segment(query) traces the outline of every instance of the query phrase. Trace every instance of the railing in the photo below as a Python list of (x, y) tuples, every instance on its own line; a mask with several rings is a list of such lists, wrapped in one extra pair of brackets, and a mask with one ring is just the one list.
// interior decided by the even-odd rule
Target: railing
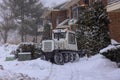
[(110, 5), (120, 1), (120, 0), (108, 0), (108, 5)]

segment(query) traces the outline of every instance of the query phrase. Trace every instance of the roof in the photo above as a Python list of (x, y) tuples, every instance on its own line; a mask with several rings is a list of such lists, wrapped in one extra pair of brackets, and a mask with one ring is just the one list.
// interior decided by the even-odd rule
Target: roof
[(59, 9), (64, 10), (69, 8), (80, 1), (81, 0), (70, 0), (72, 1), (68, 1), (56, 6), (56, 7), (53, 8), (55, 9)]
[(81, 0), (72, 0), (67, 2), (65, 2), (67, 3), (60, 7), (62, 8), (59, 9), (68, 9), (69, 8), (80, 1)]
[(41, 17), (41, 18), (45, 18), (52, 12), (50, 11), (59, 10), (65, 10), (69, 8), (80, 1), (81, 0), (70, 0), (72, 1), (68, 1), (63, 3), (56, 6), (52, 9), (50, 9), (44, 12), (42, 16)]
[(64, 4), (65, 6), (66, 2), (63, 3), (58, 5), (53, 8), (55, 9), (60, 9)]
[(68, 4), (72, 1), (67, 1), (69, 2), (66, 2), (62, 4), (58, 5), (55, 7), (53, 8), (56, 9), (60, 9), (58, 10), (64, 9), (62, 10), (66, 9), (63, 7), (70, 5)]

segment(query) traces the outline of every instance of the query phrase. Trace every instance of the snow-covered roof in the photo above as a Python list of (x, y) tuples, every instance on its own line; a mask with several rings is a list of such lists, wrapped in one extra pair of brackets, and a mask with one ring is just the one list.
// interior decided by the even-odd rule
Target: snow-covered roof
[(64, 1), (60, 1), (58, 4), (54, 5), (53, 10), (51, 7), (49, 10), (45, 11), (41, 17), (41, 18), (45, 18), (47, 16), (51, 13), (51, 11), (61, 10), (65, 10), (69, 8), (81, 0), (66, 0)]
[(61, 5), (61, 9), (68, 9), (69, 8), (80, 1), (81, 0), (72, 0), (67, 2), (65, 2), (67, 3), (62, 6)]
[(41, 0), (44, 6), (46, 7), (50, 7), (51, 8), (61, 4), (65, 2), (66, 2), (71, 0)]
[(69, 0), (65, 2), (54, 7), (56, 10), (56, 8), (62, 10), (68, 9), (69, 8), (80, 1), (81, 0)]
[(68, 2), (65, 2), (61, 4), (55, 6), (54, 9), (59, 9), (67, 3)]

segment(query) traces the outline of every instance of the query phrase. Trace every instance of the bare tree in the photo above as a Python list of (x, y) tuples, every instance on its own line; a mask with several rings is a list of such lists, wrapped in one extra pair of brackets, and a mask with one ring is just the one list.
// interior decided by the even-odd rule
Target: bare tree
[(0, 15), (1, 19), (0, 26), (0, 34), (5, 44), (7, 42), (8, 36), (8, 32), (11, 30), (9, 29), (14, 29), (12, 28), (16, 25), (14, 25), (14, 21), (12, 17), (12, 15), (9, 9), (9, 7), (5, 6), (3, 5), (5, 4), (0, 4), (0, 13), (1, 11)]
[(21, 40), (22, 42), (27, 41), (26, 39), (26, 35), (31, 35), (36, 37), (37, 40), (38, 33), (37, 31), (38, 27), (41, 23), (40, 17), (42, 14), (44, 10), (42, 3), (41, 4), (40, 0), (8, 0), (8, 4), (13, 4), (8, 6), (10, 7), (12, 14), (13, 14), (15, 19), (17, 23), (21, 25), (19, 28), (19, 32), (21, 36)]
[(12, 23), (10, 18), (5, 15), (1, 18), (3, 18), (3, 20), (0, 24), (0, 34), (2, 38), (4, 41), (5, 44), (7, 41), (8, 36), (8, 32), (9, 32), (11, 28), (12, 30)]

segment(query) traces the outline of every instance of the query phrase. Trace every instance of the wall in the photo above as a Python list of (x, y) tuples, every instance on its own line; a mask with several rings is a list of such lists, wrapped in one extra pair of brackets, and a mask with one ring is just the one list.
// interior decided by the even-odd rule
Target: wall
[(115, 39), (116, 41), (120, 42), (120, 12), (109, 12), (109, 15), (111, 22), (109, 26), (111, 38)]
[(52, 11), (51, 13), (52, 25), (53, 29), (55, 29), (57, 25), (57, 23), (56, 22), (58, 17), (62, 17), (59, 19), (59, 23), (65, 20), (66, 18), (67, 20), (67, 16), (66, 13), (67, 15), (66, 11), (59, 11), (55, 10), (57, 11)]

